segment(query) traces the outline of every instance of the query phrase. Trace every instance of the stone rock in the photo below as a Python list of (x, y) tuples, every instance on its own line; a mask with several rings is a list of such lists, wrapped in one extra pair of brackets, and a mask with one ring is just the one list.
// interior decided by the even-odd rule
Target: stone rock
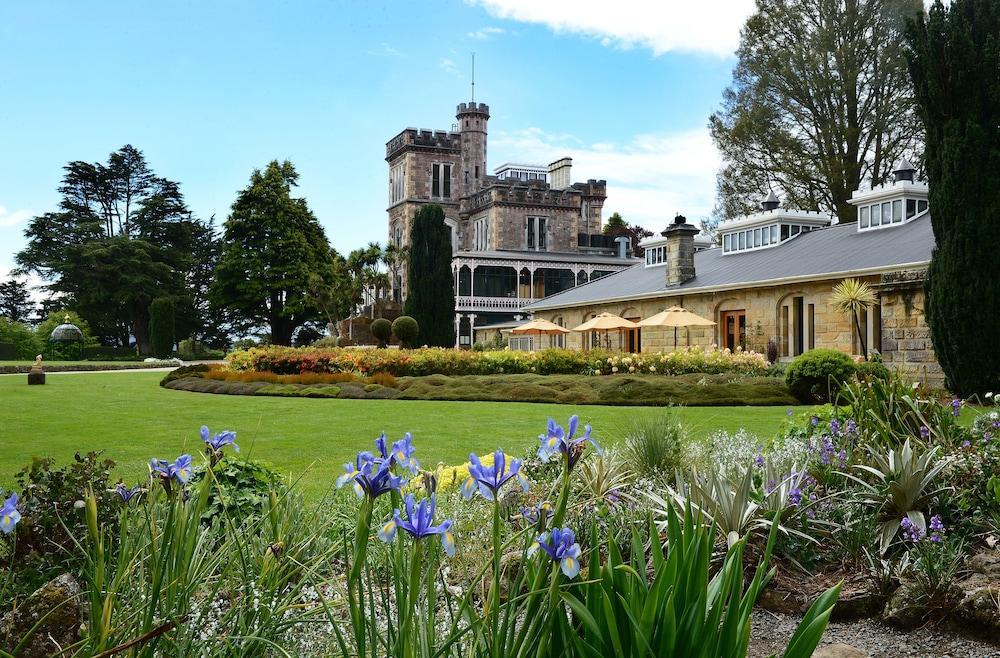
[(0, 619), (0, 645), (10, 647), (16, 645), (40, 619), (48, 615), (18, 654), (18, 658), (47, 658), (71, 645), (79, 639), (79, 630), (86, 618), (86, 610), (80, 586), (73, 576), (67, 573), (56, 577), (35, 591), (16, 608)]
[(996, 631), (1000, 632), (1000, 586), (990, 586), (977, 589), (966, 594), (955, 610), (956, 616), (968, 622)]
[(831, 613), (831, 619), (839, 621), (847, 621), (868, 618), (878, 615), (885, 603), (885, 599), (875, 592), (861, 591), (842, 594), (837, 601)]
[(968, 561), (968, 567), (972, 572), (989, 576), (1000, 578), (1000, 551), (990, 551), (979, 553), (971, 557)]
[(925, 609), (915, 602), (917, 598), (913, 584), (904, 582), (891, 596), (883, 612), (883, 620), (888, 624), (903, 628), (914, 628), (924, 621)]
[(773, 588), (767, 588), (761, 592), (756, 603), (760, 607), (771, 612), (781, 614), (794, 615), (803, 613), (808, 607), (804, 605), (800, 598), (793, 593)]
[(868, 658), (869, 654), (863, 650), (844, 644), (837, 643), (829, 645), (818, 647), (812, 655), (812, 658)]

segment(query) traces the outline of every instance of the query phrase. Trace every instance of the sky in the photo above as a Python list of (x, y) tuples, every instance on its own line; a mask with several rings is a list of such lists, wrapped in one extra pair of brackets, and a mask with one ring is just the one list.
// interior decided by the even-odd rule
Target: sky
[(0, 2), (0, 280), (14, 265), (14, 254), (24, 246), (23, 230), (32, 216), (56, 209), (62, 168), (70, 160), (101, 161), (126, 143), (141, 149), (155, 173), (178, 182), (192, 212), (223, 223), (238, 191), (246, 186), (251, 172), (274, 159), (293, 161), (301, 177), (295, 194), (305, 197), (335, 248), (345, 252), (373, 241), (386, 242), (387, 169), (384, 144), (405, 127), (451, 129), (456, 104), (470, 99), (471, 57), (475, 53), (475, 99), (490, 104), (489, 169), (508, 161), (546, 164), (566, 155), (573, 158), (573, 180), (607, 179), (606, 217), (617, 210), (629, 221), (660, 231), (678, 211), (696, 220), (712, 212), (719, 161), (706, 125), (730, 80), (741, 25), (753, 9), (753, 0), (430, 0), (389, 2), (350, 0), (163, 0), (155, 3), (130, 0), (40, 0), (33, 2)]

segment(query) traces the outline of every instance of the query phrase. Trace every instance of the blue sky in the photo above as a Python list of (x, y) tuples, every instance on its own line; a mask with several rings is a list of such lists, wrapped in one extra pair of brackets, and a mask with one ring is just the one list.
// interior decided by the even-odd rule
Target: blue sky
[(386, 238), (386, 141), (405, 127), (449, 129), (457, 102), (468, 100), (470, 53), (476, 52), (476, 99), (491, 104), (489, 167), (508, 160), (546, 163), (568, 154), (574, 158), (574, 179), (603, 178), (610, 182), (606, 209), (651, 228), (663, 227), (676, 210), (698, 219), (712, 209), (717, 158), (705, 125), (729, 82), (740, 25), (753, 6), (746, 0), (596, 2), (592, 0), (431, 0), (416, 2), (278, 1), (52, 1), (0, 3), (0, 279), (13, 264), (28, 217), (55, 208), (62, 165), (72, 160), (98, 161), (128, 142), (143, 150), (156, 173), (179, 182), (193, 212), (222, 221), (252, 170), (274, 159), (291, 159), (301, 175), (298, 194), (306, 197), (335, 247), (343, 251)]

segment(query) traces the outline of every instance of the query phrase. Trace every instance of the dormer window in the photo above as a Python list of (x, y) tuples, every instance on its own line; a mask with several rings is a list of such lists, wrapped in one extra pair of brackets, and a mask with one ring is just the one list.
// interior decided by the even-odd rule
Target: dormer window
[(832, 217), (818, 212), (780, 209), (780, 201), (772, 191), (762, 203), (762, 209), (759, 213), (722, 222), (719, 228), (722, 238), (723, 253), (726, 254), (774, 247), (802, 233), (827, 226), (832, 222)]
[(645, 265), (649, 267), (661, 265), (666, 261), (666, 249), (665, 244), (661, 244), (658, 245), (654, 244), (652, 245), (644, 246)]
[(850, 203), (858, 207), (858, 231), (869, 231), (904, 224), (928, 209), (928, 183), (915, 180), (916, 169), (905, 159), (895, 168), (893, 181), (867, 190), (858, 190), (853, 193)]

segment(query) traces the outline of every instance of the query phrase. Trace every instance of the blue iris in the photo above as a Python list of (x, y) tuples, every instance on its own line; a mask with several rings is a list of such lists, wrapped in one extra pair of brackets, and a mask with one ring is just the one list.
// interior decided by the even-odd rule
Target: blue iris
[(10, 534), (21, 519), (21, 516), (17, 509), (19, 499), (17, 493), (12, 493), (4, 502), (0, 510), (0, 530), (5, 534)]
[(374, 498), (394, 489), (398, 489), (405, 484), (404, 478), (395, 476), (392, 470), (397, 461), (397, 452), (405, 461), (401, 464), (408, 469), (414, 466), (419, 469), (419, 464), (413, 456), (412, 438), (409, 433), (402, 439), (393, 444), (390, 452), (385, 434), (383, 433), (374, 441), (379, 457), (368, 451), (358, 452), (354, 462), (344, 464), (344, 472), (336, 479), (336, 486), (340, 488), (349, 482), (353, 482), (355, 492), (360, 497), (368, 496)]
[(516, 478), (523, 491), (528, 491), (528, 482), (521, 470), (522, 462), (518, 459), (512, 459), (508, 470), (506, 462), (506, 457), (502, 450), (497, 450), (494, 454), (493, 465), (484, 465), (474, 453), (469, 455), (470, 465), (469, 469), (470, 477), (463, 482), (461, 489), (466, 500), (471, 500), (477, 489), (482, 496), (488, 500), (494, 500), (499, 489), (510, 480)]
[(167, 483), (172, 480), (184, 485), (189, 480), (192, 468), (191, 465), (192, 459), (190, 455), (185, 454), (180, 456), (172, 463), (158, 459), (152, 459), (150, 463), (150, 472), (159, 475), (161, 479)]
[(207, 426), (202, 426), (200, 432), (202, 439), (213, 454), (221, 453), (222, 448), (228, 445), (232, 445), (236, 452), (239, 452), (239, 446), (235, 443), (236, 433), (232, 431), (223, 431), (212, 436)]
[(550, 418), (548, 422), (547, 433), (539, 436), (540, 444), (537, 455), (541, 460), (547, 461), (557, 454), (565, 455), (571, 469), (582, 456), (585, 447), (584, 443), (590, 442), (601, 455), (602, 449), (591, 437), (591, 427), (588, 423), (585, 427), (584, 434), (578, 437), (575, 436), (579, 420), (577, 414), (570, 417), (567, 431)]
[(134, 499), (136, 499), (141, 495), (142, 491), (141, 487), (137, 485), (129, 489), (124, 483), (119, 482), (114, 490), (123, 502), (128, 503)]
[(562, 571), (569, 578), (574, 578), (579, 574), (580, 568), (579, 557), (581, 553), (580, 546), (575, 540), (574, 531), (568, 528), (554, 528), (549, 532), (539, 535), (529, 549), (528, 554), (533, 556), (540, 548), (548, 555), (551, 560), (559, 562)]
[(397, 529), (401, 529), (412, 536), (416, 540), (435, 535), (440, 535), (443, 547), (448, 556), (453, 556), (455, 552), (455, 540), (451, 529), (453, 522), (447, 519), (438, 525), (433, 525), (436, 504), (435, 497), (431, 496), (416, 503), (413, 494), (408, 494), (404, 501), (406, 516), (405, 520), (400, 514), (400, 510), (396, 508), (392, 518), (383, 525), (378, 533), (379, 538), (386, 543), (392, 542), (396, 535)]
[[(412, 437), (411, 433), (407, 432), (402, 439), (398, 440), (392, 444), (391, 451), (391, 456), (399, 465), (408, 470), (414, 475), (418, 473), (420, 468), (420, 462), (414, 457), (415, 449), (412, 444)], [(384, 446), (385, 435), (383, 433), (381, 437)]]

